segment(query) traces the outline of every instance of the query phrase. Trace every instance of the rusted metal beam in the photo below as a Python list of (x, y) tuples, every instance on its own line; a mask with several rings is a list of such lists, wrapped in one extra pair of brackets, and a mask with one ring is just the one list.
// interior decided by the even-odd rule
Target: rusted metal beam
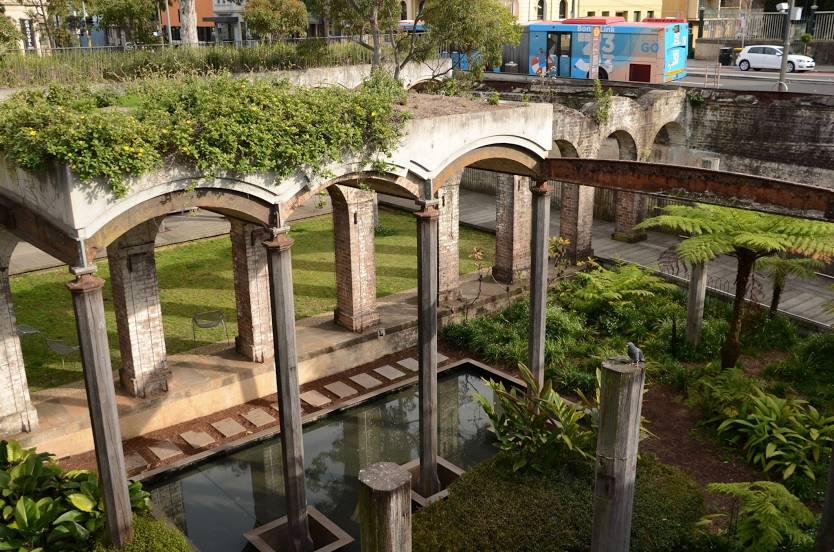
[(71, 266), (81, 264), (79, 242), (70, 236), (66, 230), (61, 228), (45, 217), (30, 208), (0, 194), (0, 225), (18, 238), (31, 244), (52, 256)]
[(568, 158), (555, 158), (542, 161), (543, 172), (547, 179), (589, 186), (660, 195), (667, 197), (820, 220), (834, 220), (834, 189), (813, 186), (751, 175), (673, 165), (628, 161)]

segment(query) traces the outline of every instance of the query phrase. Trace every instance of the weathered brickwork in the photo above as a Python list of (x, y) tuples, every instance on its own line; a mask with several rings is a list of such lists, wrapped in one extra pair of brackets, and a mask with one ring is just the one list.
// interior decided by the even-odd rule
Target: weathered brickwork
[(270, 302), (269, 279), (266, 249), (261, 244), (270, 237), (267, 230), (260, 226), (235, 219), (230, 219), (230, 233), (238, 329), (238, 334), (235, 339), (236, 350), (245, 357), (256, 362), (264, 362), (274, 355)]
[(160, 220), (151, 220), (132, 229), (108, 246), (107, 250), (110, 270), (114, 309), (116, 318), (121, 356), (120, 380), (124, 389), (133, 396), (142, 397), (153, 393), (167, 391), (167, 371), (166, 351), (154, 251), (154, 244)]
[(438, 228), (438, 296), (440, 301), (447, 301), (456, 299), (460, 295), (459, 284), (459, 207), (460, 184), (463, 173), (460, 172), (449, 178), (444, 186), (438, 190), (438, 209), (439, 213)]
[(636, 230), (633, 227), (638, 224), (645, 218), (646, 208), (646, 195), (640, 194), (617, 191), (614, 196), (615, 204), (615, 231), (612, 236), (613, 239), (630, 243), (645, 240), (647, 236), (646, 231)]
[(573, 263), (593, 255), (592, 240), (592, 229), (595, 188), (566, 183), (562, 183), (562, 201), (560, 211), (560, 235), (569, 241), (567, 252), (568, 259)]
[(9, 261), (17, 240), (7, 232), (0, 230), (0, 436), (10, 435), (25, 431), (31, 431), (37, 428), (38, 422), (37, 412), (31, 403), (20, 342), (17, 332), (17, 327), (9, 284)]
[(530, 268), (531, 196), (530, 187), (531, 183), (530, 178), (498, 173), (496, 177), (496, 240), (495, 263), (492, 272), (497, 281), (508, 284), (526, 276)]
[(378, 318), (376, 295), (376, 282), (374, 240), (374, 193), (344, 186), (330, 186), (329, 191), (333, 208), (333, 221), (335, 248), (335, 262), (337, 307), (334, 314), (335, 323), (353, 331), (360, 332), (377, 324)]

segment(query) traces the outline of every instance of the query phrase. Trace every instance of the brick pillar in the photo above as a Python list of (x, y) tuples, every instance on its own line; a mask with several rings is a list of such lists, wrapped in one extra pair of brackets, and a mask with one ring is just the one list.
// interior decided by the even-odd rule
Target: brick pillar
[(335, 185), (328, 188), (331, 197), (334, 233), (337, 306), (334, 315), (334, 322), (352, 331), (360, 332), (377, 324), (378, 318), (376, 295), (375, 257), (374, 246), (374, 220), (375, 192)]
[(271, 316), (269, 297), (269, 281), (267, 259), (267, 254), (261, 242), (270, 238), (268, 231), (261, 226), (230, 218), (230, 237), (232, 245), (232, 253), (238, 332), (235, 341), (236, 351), (253, 362), (263, 362), (273, 356), (273, 342)]
[(123, 388), (133, 396), (144, 397), (150, 394), (167, 391), (167, 370), (166, 351), (154, 251), (154, 244), (160, 220), (155, 219), (136, 226), (109, 245), (107, 249), (110, 270), (114, 309), (117, 323), (121, 360), (120, 378)]
[(590, 187), (567, 183), (562, 183), (560, 218), (560, 236), (568, 240), (567, 257), (573, 263), (593, 255), (592, 240), (593, 207), (594, 201), (594, 188)]
[(492, 270), (495, 280), (507, 285), (527, 275), (530, 265), (530, 221), (531, 205), (530, 178), (498, 173), (496, 184), (496, 244), (495, 265)]
[(37, 428), (38, 422), (37, 412), (31, 403), (20, 342), (16, 329), (16, 322), (9, 284), (9, 261), (17, 239), (0, 229), (0, 435), (10, 435), (25, 431), (31, 431)]
[(457, 299), (460, 295), (459, 282), (459, 211), (460, 183), (463, 173), (462, 171), (450, 177), (444, 185), (438, 191), (438, 209), (439, 213), (438, 228), (438, 296), (440, 301), (448, 301)]
[(645, 217), (647, 205), (645, 195), (629, 192), (616, 191), (614, 199), (615, 207), (615, 231), (612, 235), (612, 239), (632, 243), (644, 240), (647, 238), (646, 232), (642, 230), (635, 230), (634, 226), (641, 222)]

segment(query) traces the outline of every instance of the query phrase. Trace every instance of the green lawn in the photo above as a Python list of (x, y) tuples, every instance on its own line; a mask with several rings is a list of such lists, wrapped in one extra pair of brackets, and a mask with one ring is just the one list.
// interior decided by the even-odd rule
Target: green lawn
[[(231, 340), (237, 333), (230, 243), (226, 236), (158, 250), (156, 257), (167, 349), (170, 355), (225, 339), (222, 329), (198, 331), (196, 342), (192, 340), (191, 317), (200, 310), (221, 310), (226, 315)], [(302, 318), (333, 310), (335, 306), (335, 286), (332, 220), (330, 214), (293, 223), (291, 233), (296, 241), (292, 251), (296, 317)], [(11, 286), (18, 323), (37, 327), (50, 337), (74, 344), (77, 340), (70, 294), (64, 285), (71, 279), (65, 269), (11, 277)], [(380, 209), (380, 223), (394, 232), (390, 235), (376, 237), (377, 296), (381, 297), (416, 287), (416, 228), (414, 216), (402, 213)], [(30, 389), (35, 390), (56, 386), (79, 379), (82, 370), (77, 355), (68, 359), (63, 370), (59, 358), (46, 347), (45, 340), (38, 336), (21, 338)], [(473, 272), (477, 266), (467, 257), (474, 247), (481, 247), (485, 252), (484, 266), (491, 266), (494, 254), (494, 237), (489, 234), (462, 227), (460, 233), (461, 273)], [(110, 290), (109, 284), (104, 289), (105, 307), (114, 368), (119, 364), (118, 340)], [(108, 262), (98, 262), (98, 275), (109, 280)]]

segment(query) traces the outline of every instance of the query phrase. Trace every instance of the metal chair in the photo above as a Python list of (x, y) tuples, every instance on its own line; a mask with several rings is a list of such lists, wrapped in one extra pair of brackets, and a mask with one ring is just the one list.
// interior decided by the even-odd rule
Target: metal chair
[(80, 350), (80, 346), (74, 346), (65, 344), (64, 341), (46, 338), (46, 341), (49, 348), (61, 358), (62, 364), (62, 369), (65, 369), (65, 357), (78, 352)]
[(24, 324), (19, 324), (16, 328), (16, 332), (19, 337), (27, 337), (41, 334), (42, 333), (40, 329)]
[(195, 314), (192, 318), (192, 331), (193, 341), (196, 341), (196, 328), (208, 329), (222, 326), (225, 333), (227, 344), (229, 341), (229, 336), (227, 326), (226, 326), (224, 314), (220, 311), (206, 311)]

